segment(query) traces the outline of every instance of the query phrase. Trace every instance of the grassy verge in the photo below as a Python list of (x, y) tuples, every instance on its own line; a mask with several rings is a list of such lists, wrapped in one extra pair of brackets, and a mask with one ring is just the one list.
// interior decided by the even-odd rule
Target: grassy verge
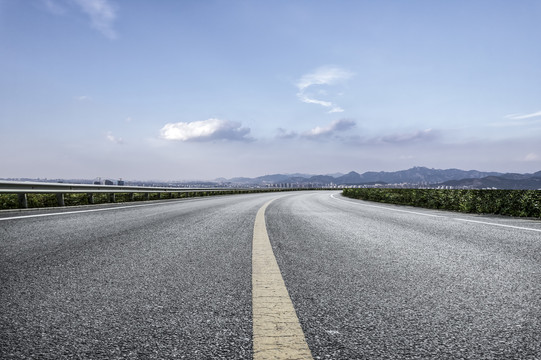
[[(225, 195), (249, 193), (291, 191), (283, 189), (243, 189), (239, 190), (207, 191), (155, 193), (133, 193), (133, 199), (130, 193), (115, 193), (115, 202), (123, 203), (128, 202), (148, 200), (170, 199), (196, 197), (219, 195)], [(29, 193), (27, 196), (28, 208), (34, 208), (51, 207), (58, 206), (57, 198), (55, 194), (35, 194)], [(90, 202), (88, 194), (84, 193), (65, 193), (64, 200), (66, 206), (88, 205)], [(0, 194), (0, 210), (5, 209), (19, 209), (18, 194)], [(93, 197), (93, 204), (99, 204), (111, 202), (110, 194), (106, 193), (95, 193)]]
[(511, 216), (541, 218), (541, 191), (537, 190), (460, 190), (426, 189), (390, 189), (361, 188), (357, 189), (343, 189), (343, 195), (352, 198), (379, 202), (447, 210), (469, 213), (488, 214), (495, 214)]

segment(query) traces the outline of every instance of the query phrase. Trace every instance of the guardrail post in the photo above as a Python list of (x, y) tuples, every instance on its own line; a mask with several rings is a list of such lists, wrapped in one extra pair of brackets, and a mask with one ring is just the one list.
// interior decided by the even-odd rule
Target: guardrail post
[(19, 193), (18, 195), (18, 199), (19, 207), (22, 208), (28, 208), (27, 194), (25, 193)]
[(135, 193), (130, 193), (129, 195), (129, 199), (130, 201), (134, 201), (135, 199)]
[(116, 198), (115, 193), (110, 193), (110, 197), (109, 195), (110, 201), (111, 203), (115, 203), (116, 202)]
[(87, 195), (88, 199), (88, 203), (90, 204), (94, 204), (94, 194), (92, 193), (88, 193)]
[(146, 192), (148, 193), (145, 193), (144, 199), (148, 201), (150, 198), (150, 193)]
[(56, 196), (58, 204), (58, 206), (65, 206), (64, 195), (64, 193), (57, 193)]

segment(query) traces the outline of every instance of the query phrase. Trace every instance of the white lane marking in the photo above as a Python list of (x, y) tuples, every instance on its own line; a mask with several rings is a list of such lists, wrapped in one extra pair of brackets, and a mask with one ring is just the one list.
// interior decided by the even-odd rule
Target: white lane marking
[(280, 359), (287, 360), (291, 359), (304, 360), (312, 360), (311, 353), (306, 341), (292, 302), (290, 298), (271, 246), (266, 227), (265, 216), (265, 211), (267, 207), (273, 200), (263, 205), (257, 213), (254, 226), (252, 256), (252, 301), (253, 323), (253, 360)]
[[(95, 209), (81, 210), (60, 212), (56, 213), (51, 213), (28, 215), (17, 216), (2, 218), (0, 218), (0, 221), (14, 220), (19, 219), (35, 218), (40, 217), (56, 216), (73, 214), (94, 212), (109, 211), (130, 208), (142, 207), (153, 206), (161, 205), (171, 203), (169, 202), (159, 202), (157, 203), (143, 204), (123, 206)], [(183, 200), (186, 201), (193, 201), (196, 199), (191, 199), (189, 200)]]
[[(425, 216), (442, 218), (446, 218), (454, 220), (475, 223), (487, 225), (503, 227), (516, 229), (537, 232), (541, 232), (541, 229), (530, 228), (503, 224), (482, 221), (466, 219), (460, 218), (429, 214), (411, 211), (396, 209), (389, 207), (373, 205), (366, 204), (360, 203), (354, 203), (361, 206), (378, 208), (386, 210), (415, 214)], [(340, 199), (334, 196), (334, 194), (329, 195), (334, 199), (338, 200), (347, 201), (344, 199)]]
[[(384, 206), (373, 205), (361, 203), (354, 203), (361, 206), (370, 207), (388, 210), (392, 211), (401, 212), (419, 215), (431, 217), (434, 217), (441, 218), (445, 216), (430, 214), (417, 212), (405, 210), (397, 209), (392, 208)], [(348, 200), (336, 198), (334, 195), (336, 194), (332, 194), (329, 196), (337, 200), (347, 201)]]
[(487, 222), (474, 220), (458, 218), (452, 218), (455, 220), (467, 222), (477, 223), (482, 224), (510, 228), (522, 230), (526, 230), (530, 231), (541, 232), (541, 229), (537, 229), (524, 227), (502, 224)]

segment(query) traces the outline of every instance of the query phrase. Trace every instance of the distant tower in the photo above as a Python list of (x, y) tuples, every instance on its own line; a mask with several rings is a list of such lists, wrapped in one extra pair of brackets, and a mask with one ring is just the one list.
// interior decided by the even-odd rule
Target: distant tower
[(124, 186), (125, 184), (125, 183), (122, 179), (121, 177), (117, 182), (117, 185), (120, 186)]

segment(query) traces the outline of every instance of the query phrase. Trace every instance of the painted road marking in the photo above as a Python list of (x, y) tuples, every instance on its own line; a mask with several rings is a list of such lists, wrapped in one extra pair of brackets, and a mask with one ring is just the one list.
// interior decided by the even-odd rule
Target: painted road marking
[[(107, 208), (92, 209), (84, 210), (67, 211), (55, 213), (49, 213), (28, 215), (14, 216), (10, 217), (0, 218), (0, 221), (23, 219), (31, 218), (44, 217), (66, 215), (84, 213), (94, 212), (109, 211), (132, 208), (154, 206), (174, 203), (172, 202), (159, 201), (161, 202), (142, 204), (122, 206), (115, 206)], [(201, 200), (203, 199), (178, 199), (184, 202)]]
[[(396, 209), (388, 207), (375, 205), (371, 205), (362, 203), (355, 203), (355, 204), (367, 207), (370, 207), (382, 209), (399, 212), (409, 213), (419, 215), (431, 217), (437, 217), (439, 218), (444, 216), (438, 215), (430, 214), (411, 211), (406, 210)], [(329, 196), (337, 200), (347, 201), (348, 200), (338, 198), (334, 196), (336, 194), (332, 194)]]
[(276, 359), (313, 359), (283, 279), (271, 246), (266, 228), (265, 217), (265, 211), (267, 207), (273, 200), (271, 200), (261, 207), (257, 213), (254, 227), (252, 261), (252, 298), (253, 320), (253, 360)]
[(458, 218), (454, 218), (454, 220), (476, 223), (487, 225), (497, 226), (522, 230), (526, 230), (530, 231), (541, 232), (541, 229), (537, 229), (524, 227), (502, 224), (487, 222), (474, 220)]
[[(391, 211), (402, 212), (432, 217), (448, 218), (454, 220), (481, 224), (493, 226), (497, 226), (502, 227), (528, 231), (541, 232), (541, 229), (532, 228), (516, 226), (496, 223), (482, 221), (474, 220), (436, 215), (423, 213), (391, 208), (391, 207), (372, 205), (360, 203), (354, 203), (361, 206), (378, 208), (387, 210)], [(334, 196), (335, 194), (330, 195), (333, 199), (346, 201), (345, 199), (341, 199)]]

